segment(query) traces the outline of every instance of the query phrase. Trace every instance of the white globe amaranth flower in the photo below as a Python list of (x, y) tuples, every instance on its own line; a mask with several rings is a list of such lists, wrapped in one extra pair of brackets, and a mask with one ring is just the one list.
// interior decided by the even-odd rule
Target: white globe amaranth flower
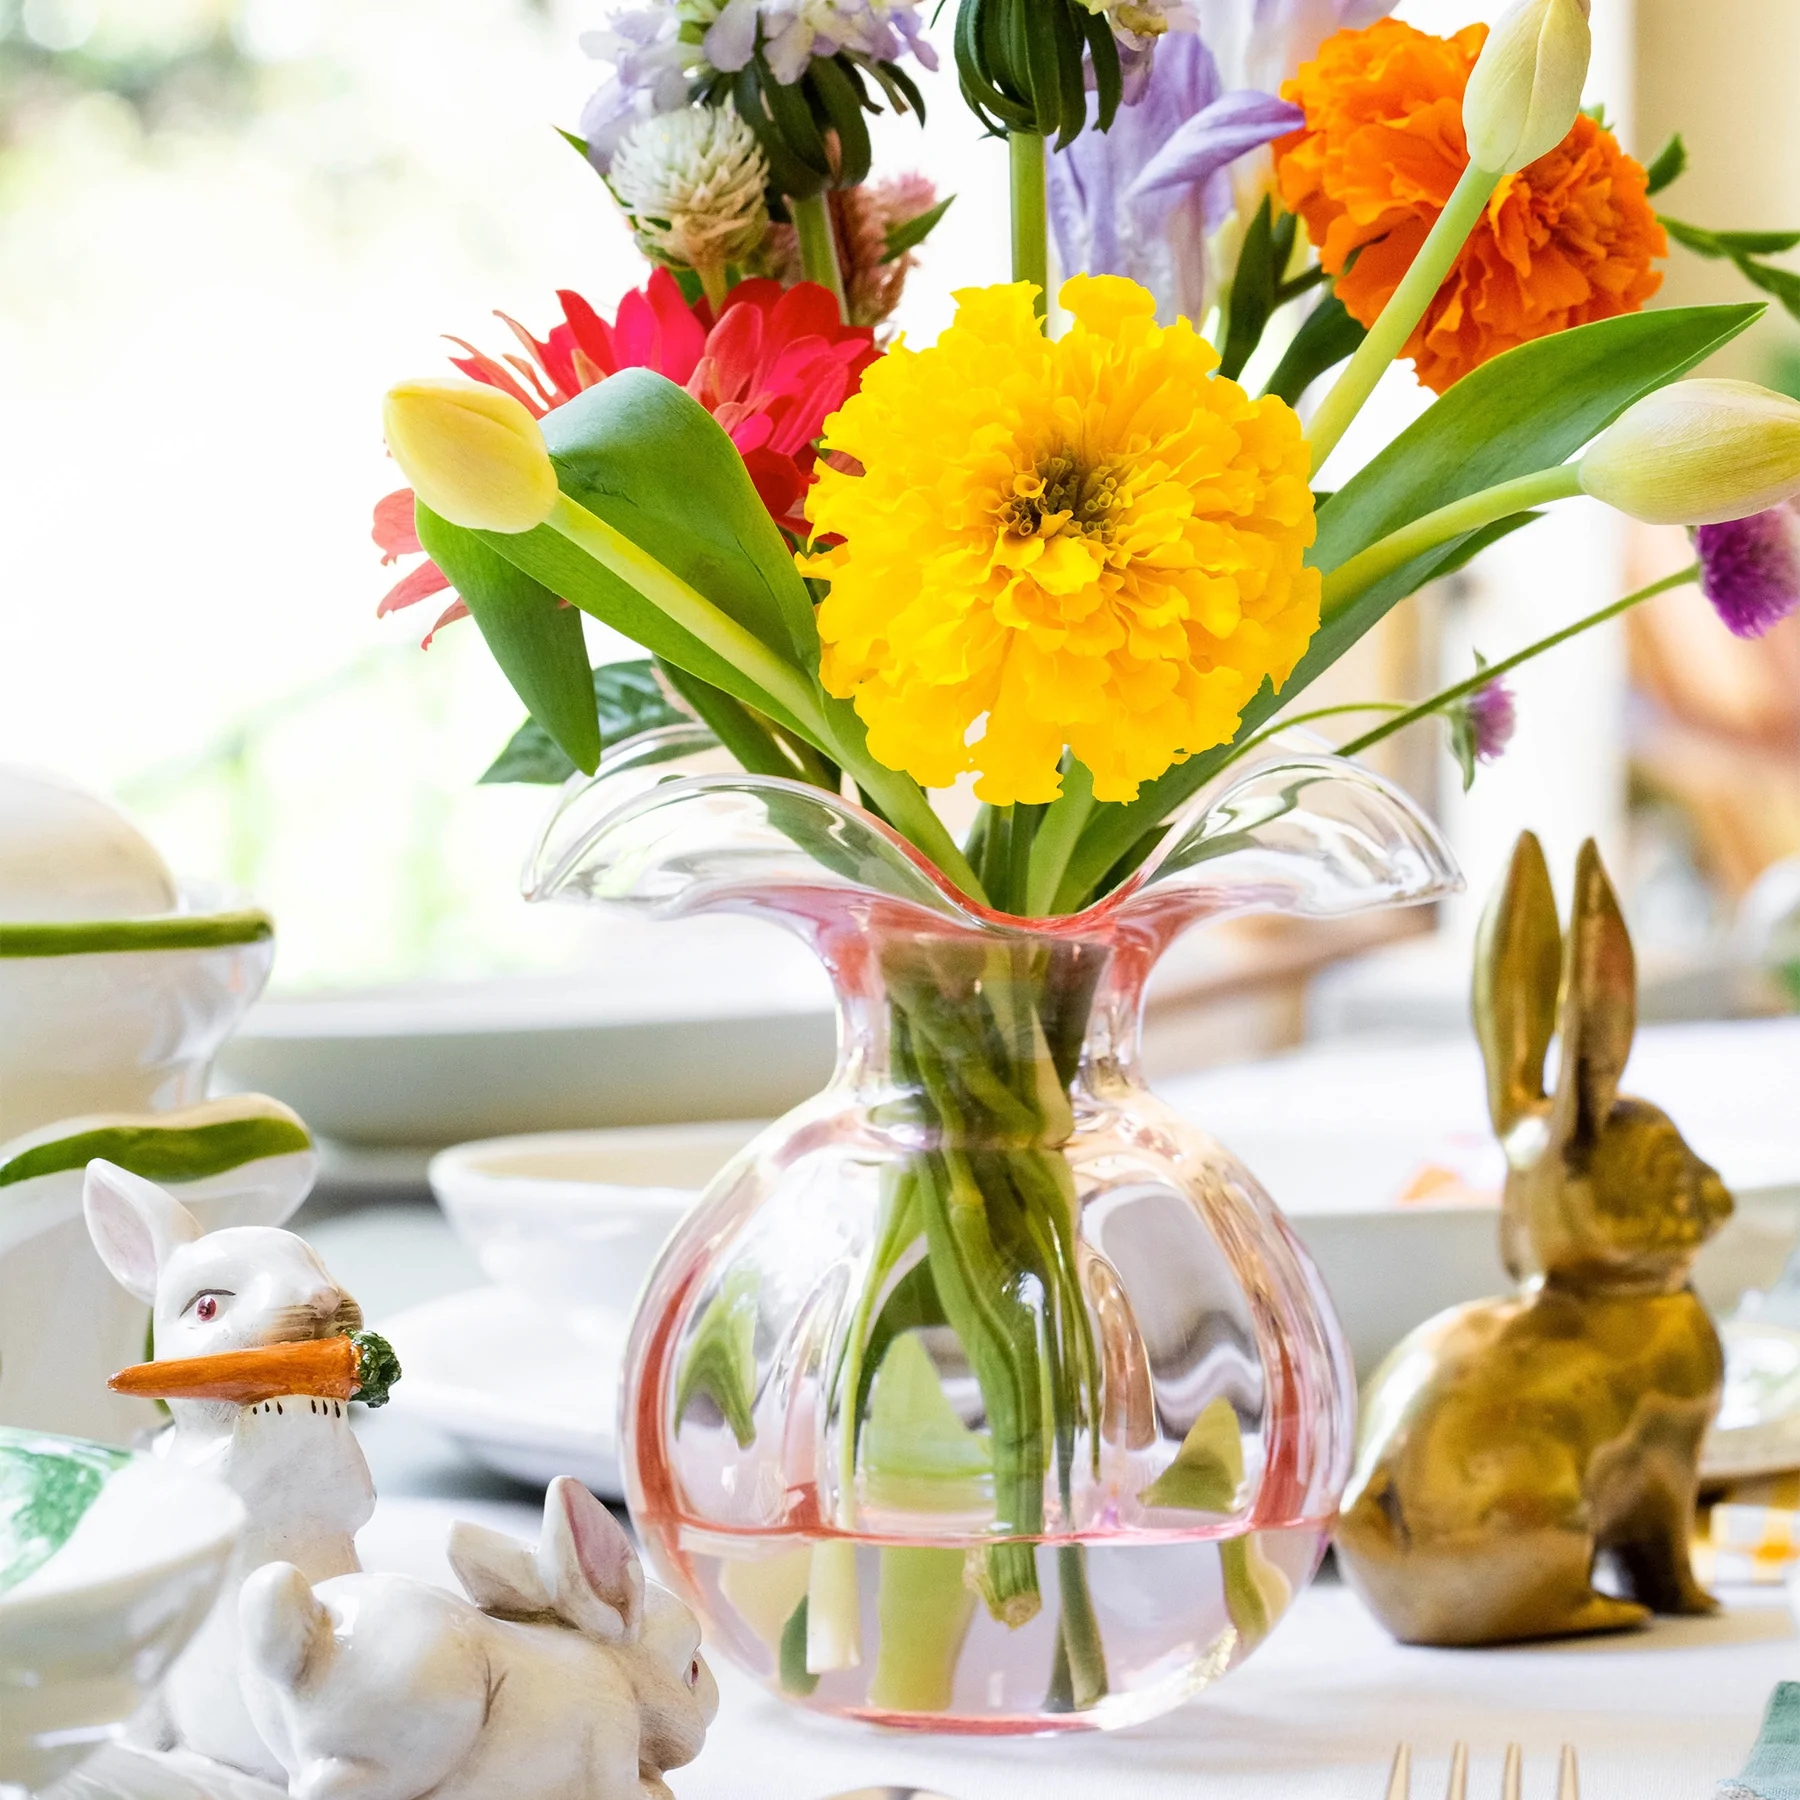
[(769, 174), (767, 161), (749, 126), (731, 108), (695, 106), (646, 118), (631, 128), (613, 152), (609, 177), (612, 191), (631, 222), (641, 248), (654, 259), (708, 271), (747, 258), (761, 242), (769, 225), (765, 194)]

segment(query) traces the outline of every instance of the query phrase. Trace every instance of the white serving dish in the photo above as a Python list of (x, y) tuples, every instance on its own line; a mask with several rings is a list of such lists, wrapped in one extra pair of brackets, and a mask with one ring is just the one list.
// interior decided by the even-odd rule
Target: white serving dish
[[(1223, 1141), (1255, 1171), (1313, 1252), (1336, 1302), (1362, 1376), (1412, 1327), (1447, 1306), (1505, 1290), (1496, 1240), (1502, 1163), (1486, 1117), (1484, 1076), (1472, 1037), (1419, 1041), (1337, 1040), (1270, 1060), (1186, 1076), (1160, 1084), (1166, 1099)], [(1791, 1097), (1800, 1068), (1800, 1018), (1640, 1026), (1623, 1087), (1668, 1109), (1695, 1150), (1716, 1166), (1737, 1200), (1734, 1218), (1702, 1251), (1694, 1277), (1703, 1299), (1721, 1316), (1747, 1291), (1770, 1286), (1800, 1241), (1800, 1114)], [(1402, 1201), (1409, 1188), (1450, 1196)]]
[(762, 1128), (759, 1122), (736, 1121), (601, 1131), (534, 1134), (478, 1141), (441, 1152), (429, 1165), (429, 1184), (458, 1235), (474, 1251), (491, 1281), (536, 1299), (627, 1316), (658, 1252), (689, 1205), (722, 1166)]
[(0, 1499), (18, 1498), (19, 1461), (22, 1456), (95, 1468), (106, 1458), (119, 1460), (60, 1547), (12, 1586), (0, 1565), (0, 1781), (43, 1788), (106, 1744), (141, 1706), (212, 1605), (244, 1516), (240, 1501), (223, 1484), (142, 1454), (128, 1457), (98, 1445), (0, 1428)]
[(275, 1094), (307, 1118), (320, 1137), (358, 1147), (445, 1146), (475, 1138), (549, 1130), (772, 1116), (818, 1091), (834, 1066), (836, 1034), (828, 981), (809, 951), (773, 926), (746, 919), (718, 918), (661, 923), (609, 916), (599, 960), (577, 972), (476, 982), (407, 985), (352, 993), (272, 998), (255, 1007), (219, 1058), (219, 1077), (230, 1086)]
[(398, 1414), (422, 1420), (445, 1433), (478, 1463), (517, 1480), (541, 1487), (559, 1475), (573, 1475), (603, 1499), (622, 1500), (616, 1416), (627, 1320), (624, 1316), (567, 1312), (508, 1289), (484, 1287), (442, 1297), (381, 1321), (405, 1373), (390, 1401)]

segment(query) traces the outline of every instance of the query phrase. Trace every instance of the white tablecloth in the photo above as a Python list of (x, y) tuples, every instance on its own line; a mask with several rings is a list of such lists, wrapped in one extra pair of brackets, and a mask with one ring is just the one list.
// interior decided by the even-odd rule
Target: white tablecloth
[[(868, 1784), (916, 1784), (962, 1800), (1382, 1800), (1395, 1742), (1413, 1743), (1416, 1800), (1441, 1800), (1451, 1744), (1465, 1739), (1472, 1747), (1471, 1800), (1495, 1800), (1505, 1743), (1526, 1747), (1524, 1800), (1551, 1800), (1559, 1744), (1572, 1741), (1580, 1753), (1583, 1800), (1711, 1800), (1714, 1782), (1741, 1767), (1773, 1684), (1800, 1677), (1800, 1637), (1788, 1602), (1776, 1591), (1745, 1591), (1716, 1619), (1665, 1621), (1639, 1634), (1495, 1651), (1439, 1651), (1396, 1646), (1343, 1586), (1322, 1582), (1306, 1593), (1269, 1643), (1216, 1689), (1156, 1723), (1105, 1735), (977, 1742), (888, 1734), (809, 1715), (779, 1702), (714, 1658), (723, 1704), (703, 1757), (671, 1780), (679, 1800), (812, 1800)], [(441, 1550), (452, 1517), (463, 1516), (534, 1538), (539, 1517), (533, 1508), (477, 1500), (385, 1499), (360, 1540), (366, 1564), (449, 1581)]]

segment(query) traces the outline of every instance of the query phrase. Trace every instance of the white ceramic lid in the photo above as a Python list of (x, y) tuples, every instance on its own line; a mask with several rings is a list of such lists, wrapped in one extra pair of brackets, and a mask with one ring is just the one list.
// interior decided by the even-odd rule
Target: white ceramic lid
[(0, 922), (47, 922), (139, 919), (172, 911), (177, 903), (177, 886), (156, 848), (111, 804), (48, 771), (0, 763)]

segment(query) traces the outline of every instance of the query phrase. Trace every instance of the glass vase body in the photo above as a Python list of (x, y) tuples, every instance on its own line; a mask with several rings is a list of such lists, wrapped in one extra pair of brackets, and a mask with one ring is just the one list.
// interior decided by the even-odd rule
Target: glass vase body
[(1325, 916), (1424, 899), (1455, 885), (1447, 854), (1410, 802), (1363, 771), (1323, 758), (1270, 763), (1176, 823), (1159, 852), (1106, 901), (1072, 917), (1032, 921), (991, 914), (956, 898), (880, 823), (832, 795), (765, 777), (687, 772), (681, 729), (624, 745), (591, 783), (573, 785), (533, 859), (531, 892), (629, 903), (668, 916), (718, 909), (760, 914), (803, 934), (832, 975), (840, 1010), (838, 1067), (827, 1089), (768, 1128), (722, 1171), (666, 1247), (641, 1296), (627, 1352), (621, 1435), (630, 1509), (656, 1573), (704, 1618), (710, 1644), (798, 1705), (902, 1728), (993, 1734), (1104, 1728), (1152, 1718), (1213, 1683), (1262, 1643), (1318, 1567), (1350, 1463), (1355, 1396), (1348, 1354), (1318, 1273), (1261, 1186), (1216, 1140), (1161, 1102), (1141, 1078), (1137, 1046), (1145, 981), (1163, 949), (1196, 919), (1254, 910)]

